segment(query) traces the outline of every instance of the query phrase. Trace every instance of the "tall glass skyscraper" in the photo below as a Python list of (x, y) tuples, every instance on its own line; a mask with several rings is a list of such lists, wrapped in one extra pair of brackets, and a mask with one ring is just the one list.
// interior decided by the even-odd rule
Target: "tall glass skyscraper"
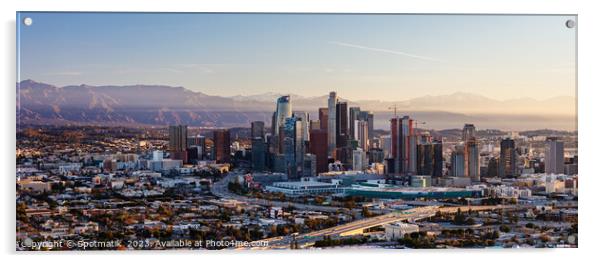
[(331, 156), (336, 147), (337, 136), (336, 131), (337, 118), (336, 113), (336, 106), (338, 103), (338, 98), (336, 92), (332, 91), (334, 92), (330, 92), (328, 102), (328, 127), (327, 125), (328, 131), (328, 152)]
[(465, 124), (463, 130), (462, 137), (464, 144), (464, 158), (465, 164), (464, 166), (465, 170), (464, 177), (470, 177), (473, 182), (480, 181), (479, 169), (479, 158), (478, 145), (476, 135), (476, 127), (472, 124)]
[(283, 126), (284, 123), (286, 118), (288, 118), (292, 116), (292, 108), (290, 98), (290, 96), (282, 96), (277, 99), (277, 103), (276, 107), (274, 132), (277, 137), (279, 132), (279, 127)]
[(347, 142), (349, 138), (349, 134), (348, 129), (349, 131), (348, 117), (349, 119), (348, 110), (348, 106), (347, 102), (339, 102), (336, 106), (336, 135), (337, 133), (336, 142), (336, 147), (343, 147), (347, 146)]
[(516, 176), (518, 172), (517, 165), (517, 154), (514, 140), (510, 139), (511, 138), (506, 138), (501, 141), (500, 146), (500, 155), (498, 163), (498, 176), (502, 178), (511, 178)]
[(414, 133), (413, 124), (414, 121), (408, 116), (404, 116), (403, 118), (395, 118), (391, 119), (391, 125), (392, 155), (395, 163), (394, 168), (394, 173), (413, 174), (416, 172), (416, 165), (417, 161), (416, 154), (416, 137)]
[(358, 140), (357, 136), (356, 138), (355, 125), (356, 125), (354, 121), (359, 120), (360, 107), (349, 107), (349, 129), (350, 139)]
[(281, 137), (282, 137), (282, 153), (284, 156), (285, 166), (286, 172), (290, 179), (293, 179), (296, 175), (297, 166), (296, 168), (297, 161), (296, 158), (296, 150), (295, 146), (296, 142), (296, 136), (297, 118), (290, 117), (285, 119), (282, 128), (283, 133)]
[(545, 150), (545, 174), (564, 174), (564, 143), (555, 137), (549, 137), (546, 139)]
[(188, 134), (186, 125), (179, 125), (175, 126), (169, 126), (169, 148), (170, 154), (172, 159), (183, 160), (184, 164), (188, 162), (187, 153), (187, 144)]

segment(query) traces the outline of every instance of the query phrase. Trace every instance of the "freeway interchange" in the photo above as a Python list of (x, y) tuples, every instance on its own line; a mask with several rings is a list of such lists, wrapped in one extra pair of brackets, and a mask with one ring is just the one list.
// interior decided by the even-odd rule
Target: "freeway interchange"
[[(432, 206), (426, 206), (414, 208), (406, 210), (393, 212), (378, 216), (358, 220), (344, 224), (304, 234), (295, 234), (260, 240), (270, 245), (259, 247), (242, 247), (236, 249), (288, 249), (294, 241), (299, 248), (311, 246), (317, 241), (324, 239), (327, 236), (334, 239), (357, 235), (361, 235), (364, 230), (378, 226), (401, 221), (413, 222), (434, 216), (437, 212), (444, 213), (454, 213), (459, 209), (464, 212), (469, 210), (476, 211), (482, 211), (503, 209), (507, 208), (506, 206), (499, 205), (495, 206), (456, 206), (452, 207)], [(221, 180), (213, 184), (210, 191), (215, 195), (221, 198), (233, 199), (239, 201), (262, 206), (279, 206), (286, 207), (291, 206), (297, 209), (329, 212), (348, 211), (348, 209), (343, 208), (302, 204), (300, 203), (273, 201), (246, 197), (229, 192), (227, 184), (241, 173), (232, 172), (228, 174)]]

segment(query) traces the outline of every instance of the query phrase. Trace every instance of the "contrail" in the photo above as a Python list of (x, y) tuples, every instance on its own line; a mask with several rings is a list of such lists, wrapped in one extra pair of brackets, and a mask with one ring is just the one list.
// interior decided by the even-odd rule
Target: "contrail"
[(369, 47), (358, 45), (348, 43), (333, 41), (331, 41), (328, 43), (340, 46), (355, 48), (360, 49), (373, 51), (387, 53), (391, 54), (404, 56), (412, 58), (431, 61), (443, 62), (445, 61), (434, 58), (423, 56), (407, 53), (399, 51), (385, 49)]

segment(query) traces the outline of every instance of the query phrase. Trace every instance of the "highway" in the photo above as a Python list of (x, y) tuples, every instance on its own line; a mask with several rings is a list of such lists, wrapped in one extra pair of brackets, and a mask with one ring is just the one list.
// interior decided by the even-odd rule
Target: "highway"
[(464, 212), (469, 210), (476, 211), (481, 211), (503, 209), (503, 206), (473, 206), (451, 207), (425, 206), (387, 214), (370, 218), (362, 219), (345, 224), (304, 234), (278, 237), (262, 240), (268, 242), (269, 246), (265, 247), (241, 248), (239, 249), (289, 249), (292, 242), (296, 241), (300, 248), (308, 247), (317, 241), (329, 236), (333, 239), (362, 234), (364, 230), (374, 227), (396, 222), (405, 221), (412, 222), (434, 216), (437, 212), (446, 213), (455, 213), (459, 207)]
[(229, 173), (221, 180), (214, 183), (211, 187), (211, 193), (216, 196), (225, 199), (232, 199), (250, 204), (265, 206), (270, 206), (281, 207), (285, 208), (291, 206), (299, 210), (315, 211), (326, 212), (343, 212), (341, 213), (349, 212), (349, 209), (344, 208), (327, 206), (311, 205), (299, 203), (288, 202), (274, 201), (255, 198), (251, 198), (239, 195), (232, 193), (228, 190), (228, 183), (233, 180), (239, 175), (243, 175), (242, 173), (235, 171)]
[[(506, 206), (499, 205), (495, 206), (458, 206), (452, 207), (430, 206), (419, 207), (378, 216), (358, 220), (337, 226), (299, 235), (289, 235), (260, 240), (265, 241), (269, 244), (267, 247), (254, 247), (236, 248), (239, 249), (286, 249), (290, 248), (291, 243), (296, 242), (300, 248), (311, 246), (317, 241), (329, 236), (333, 239), (362, 234), (364, 230), (374, 227), (401, 221), (413, 222), (434, 216), (437, 212), (446, 213), (454, 213), (459, 209), (464, 212), (471, 210), (474, 211), (483, 211), (509, 208)], [(241, 172), (230, 172), (221, 180), (213, 184), (210, 191), (216, 196), (226, 199), (232, 199), (250, 204), (265, 206), (276, 206), (285, 207), (292, 206), (296, 209), (303, 210), (327, 212), (348, 212), (349, 210), (344, 208), (324, 206), (311, 205), (289, 202), (272, 201), (255, 198), (250, 198), (231, 193), (228, 189), (228, 183), (234, 179)]]

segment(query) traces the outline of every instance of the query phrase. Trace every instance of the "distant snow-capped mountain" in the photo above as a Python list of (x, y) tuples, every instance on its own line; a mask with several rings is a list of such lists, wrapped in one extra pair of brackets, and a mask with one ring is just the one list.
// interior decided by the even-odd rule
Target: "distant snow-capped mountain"
[[(177, 123), (193, 123), (197, 125), (223, 126), (245, 124), (253, 120), (262, 120), (270, 123), (272, 113), (275, 109), (275, 101), (279, 96), (290, 95), (294, 111), (306, 111), (316, 115), (319, 107), (327, 107), (328, 93), (318, 97), (308, 97), (296, 94), (284, 94), (272, 92), (253, 95), (223, 96), (214, 96), (189, 90), (185, 88), (157, 85), (99, 86), (82, 85), (59, 87), (30, 80), (24, 80), (17, 84), (18, 121), (25, 123), (97, 123), (161, 125)], [(467, 114), (480, 114), (515, 115), (519, 114), (547, 116), (551, 115), (576, 116), (575, 108), (576, 102), (574, 97), (560, 97), (544, 100), (528, 98), (509, 100), (498, 100), (475, 94), (458, 92), (448, 95), (426, 96), (400, 101), (384, 101), (374, 100), (348, 101), (350, 106), (359, 106), (364, 110), (379, 112), (384, 116), (390, 115), (390, 107), (396, 105), (400, 115), (416, 112), (438, 112), (440, 118), (445, 119), (452, 115), (460, 119)]]

